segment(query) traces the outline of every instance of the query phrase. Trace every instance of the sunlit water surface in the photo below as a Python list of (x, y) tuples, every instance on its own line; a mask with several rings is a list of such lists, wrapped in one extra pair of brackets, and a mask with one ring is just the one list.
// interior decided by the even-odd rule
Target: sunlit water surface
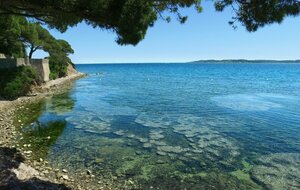
[(117, 183), (135, 182), (142, 189), (245, 189), (300, 189), (300, 64), (151, 64), (125, 64), (123, 65), (79, 65), (77, 69), (90, 75), (88, 77), (78, 80), (70, 91), (46, 100), (37, 106), (33, 123), (23, 129), (24, 134), (31, 139), (36, 154), (50, 162), (53, 166), (67, 169), (73, 171), (89, 169), (96, 175), (116, 176)]

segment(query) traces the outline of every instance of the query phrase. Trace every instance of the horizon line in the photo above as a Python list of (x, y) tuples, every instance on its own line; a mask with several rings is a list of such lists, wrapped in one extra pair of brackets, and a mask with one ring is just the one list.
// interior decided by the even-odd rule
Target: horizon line
[(185, 61), (164, 61), (158, 62), (160, 61), (148, 62), (138, 62), (140, 61), (132, 62), (81, 62), (73, 63), (77, 65), (92, 64), (173, 64), (182, 64), (188, 63), (207, 62), (214, 62), (212, 61), (219, 62), (225, 62), (232, 61), (239, 62), (237, 61), (244, 62), (260, 62), (258, 61), (265, 62), (273, 62), (271, 61), (278, 62), (300, 62), (300, 58), (298, 59), (205, 59), (201, 60)]

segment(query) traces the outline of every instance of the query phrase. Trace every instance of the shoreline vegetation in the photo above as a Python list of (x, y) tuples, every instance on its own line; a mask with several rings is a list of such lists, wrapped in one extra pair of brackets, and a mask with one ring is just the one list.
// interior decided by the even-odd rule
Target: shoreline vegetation
[(0, 189), (71, 189), (81, 189), (77, 181), (68, 174), (68, 171), (51, 168), (46, 161), (41, 158), (37, 160), (33, 158), (32, 151), (28, 150), (24, 147), (28, 147), (31, 145), (22, 145), (16, 144), (16, 139), (22, 138), (22, 136), (18, 129), (22, 128), (24, 124), (22, 120), (18, 120), (18, 114), (30, 109), (26, 107), (32, 104), (37, 103), (45, 98), (51, 97), (51, 96), (62, 93), (71, 88), (74, 81), (87, 75), (74, 70), (74, 71), (65, 77), (50, 81), (38, 86), (33, 87), (31, 94), (14, 100), (0, 100)]

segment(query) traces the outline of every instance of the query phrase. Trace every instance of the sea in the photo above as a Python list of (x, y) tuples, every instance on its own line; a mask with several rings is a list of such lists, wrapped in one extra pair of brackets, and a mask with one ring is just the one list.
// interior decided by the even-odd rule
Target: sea
[(22, 144), (31, 144), (30, 148), (38, 160), (40, 157), (54, 167), (67, 169), (71, 173), (89, 170), (100, 181), (111, 184), (116, 190), (124, 188), (131, 189), (169, 189), (242, 190), (254, 189), (291, 190), (300, 189), (300, 64), (284, 63), (233, 63), (212, 62), (203, 64), (198, 63), (112, 64), (81, 64), (76, 66), (79, 71), (89, 75), (74, 82), (73, 86), (63, 92), (31, 105), (31, 110), (20, 115), (27, 125), (19, 129), (23, 136), (17, 143)]

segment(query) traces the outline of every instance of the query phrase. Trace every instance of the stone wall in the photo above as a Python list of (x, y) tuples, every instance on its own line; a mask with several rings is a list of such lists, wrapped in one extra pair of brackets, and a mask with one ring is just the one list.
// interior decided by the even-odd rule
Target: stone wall
[[(46, 82), (49, 81), (50, 70), (49, 67), (49, 60), (47, 59), (31, 59), (30, 62), (30, 66), (31, 66), (36, 69), (39, 78), (42, 82)], [(12, 69), (23, 65), (27, 65), (24, 63), (26, 63), (25, 59), (21, 58), (13, 59), (5, 58), (7, 59), (1, 58), (0, 59), (0, 69)]]
[(13, 59), (1, 59), (0, 57), (0, 69), (8, 69), (15, 68), (20, 66), (25, 65), (25, 59), (21, 58)]
[(37, 70), (38, 75), (40, 80), (44, 82), (50, 81), (49, 80), (50, 71), (49, 66), (49, 60), (47, 59), (31, 59), (30, 61), (30, 65)]

